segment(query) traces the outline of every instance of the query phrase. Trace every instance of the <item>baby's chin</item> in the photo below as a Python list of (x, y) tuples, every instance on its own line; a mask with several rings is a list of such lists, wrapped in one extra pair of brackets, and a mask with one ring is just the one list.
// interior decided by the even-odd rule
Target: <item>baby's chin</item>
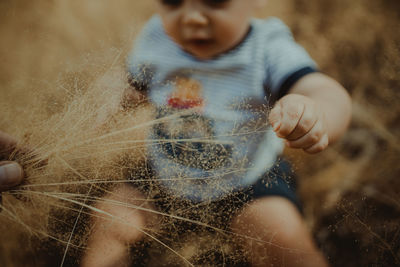
[(217, 45), (214, 41), (195, 41), (191, 42), (187, 42), (184, 44), (182, 46), (185, 51), (192, 55), (196, 58), (200, 60), (207, 60), (215, 58), (224, 52), (225, 50)]
[(187, 49), (185, 48), (184, 50), (196, 58), (196, 59), (201, 60), (209, 60), (217, 58), (219, 55), (223, 54), (223, 52), (215, 51), (202, 51)]

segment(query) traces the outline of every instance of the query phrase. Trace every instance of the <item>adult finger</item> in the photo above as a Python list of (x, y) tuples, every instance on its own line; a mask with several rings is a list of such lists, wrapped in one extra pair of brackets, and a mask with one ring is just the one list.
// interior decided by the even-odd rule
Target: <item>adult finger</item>
[(22, 167), (17, 163), (16, 162), (6, 161), (2, 161), (4, 162), (0, 162), (0, 192), (3, 191), (7, 190), (15, 186), (19, 185), (22, 181), (24, 175)]
[(313, 128), (318, 119), (318, 116), (316, 115), (315, 108), (312, 106), (305, 106), (304, 111), (300, 120), (296, 127), (290, 134), (287, 138), (288, 140), (292, 141), (296, 140), (305, 135)]
[(292, 148), (308, 148), (319, 142), (322, 137), (325, 133), (323, 124), (322, 124), (321, 120), (317, 120), (317, 121), (309, 132), (300, 138), (296, 140), (292, 141), (287, 141), (288, 146)]

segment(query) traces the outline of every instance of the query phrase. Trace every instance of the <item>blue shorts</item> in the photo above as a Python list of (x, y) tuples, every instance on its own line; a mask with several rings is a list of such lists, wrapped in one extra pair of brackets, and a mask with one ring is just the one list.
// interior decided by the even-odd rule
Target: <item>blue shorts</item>
[(190, 200), (178, 197), (169, 193), (158, 181), (151, 167), (147, 165), (141, 168), (136, 169), (130, 173), (130, 184), (136, 187), (144, 194), (147, 199), (151, 200), (154, 205), (160, 212), (177, 217), (181, 217), (189, 220), (198, 221), (212, 225), (220, 228), (228, 224), (238, 212), (245, 204), (257, 199), (270, 196), (279, 196), (287, 199), (295, 205), (300, 212), (302, 212), (302, 208), (299, 200), (296, 194), (296, 180), (290, 164), (287, 160), (279, 159), (273, 167), (266, 173), (254, 184), (244, 189), (230, 194), (220, 199), (206, 202), (195, 203)]

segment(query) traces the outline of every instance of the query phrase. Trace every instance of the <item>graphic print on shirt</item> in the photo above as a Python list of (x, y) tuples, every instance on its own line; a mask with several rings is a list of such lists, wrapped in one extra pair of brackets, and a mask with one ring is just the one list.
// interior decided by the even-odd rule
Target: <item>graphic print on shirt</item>
[(166, 121), (155, 128), (155, 134), (161, 141), (161, 152), (168, 158), (178, 163), (189, 167), (210, 170), (228, 166), (232, 153), (232, 146), (229, 144), (222, 144), (215, 139), (214, 121), (203, 114), (206, 103), (204, 98), (202, 85), (200, 82), (189, 77), (178, 77), (172, 82), (173, 90), (167, 98), (165, 108), (159, 108), (157, 111), (157, 118), (162, 118), (174, 114), (182, 114)]

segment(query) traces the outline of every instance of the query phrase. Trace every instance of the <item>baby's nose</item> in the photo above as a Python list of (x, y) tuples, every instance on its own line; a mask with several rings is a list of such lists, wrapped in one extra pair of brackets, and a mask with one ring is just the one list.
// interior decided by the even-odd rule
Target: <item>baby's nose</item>
[(206, 26), (208, 23), (209, 22), (207, 17), (204, 13), (199, 10), (195, 9), (189, 9), (184, 12), (182, 20), (183, 24), (187, 25), (200, 26)]

